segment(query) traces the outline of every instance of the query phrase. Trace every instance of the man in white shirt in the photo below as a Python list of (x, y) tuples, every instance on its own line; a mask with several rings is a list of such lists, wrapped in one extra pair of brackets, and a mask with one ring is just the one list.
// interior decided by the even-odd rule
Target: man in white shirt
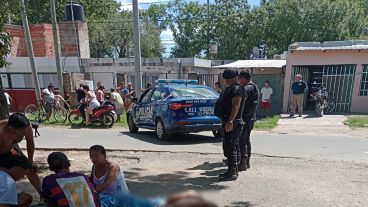
[(112, 88), (111, 91), (111, 100), (113, 103), (115, 107), (115, 110), (117, 114), (117, 122), (120, 122), (121, 120), (121, 115), (123, 114), (124, 104), (123, 98), (121, 96), (117, 91), (116, 93), (116, 90)]
[(6, 155), (1, 156), (0, 161), (0, 206), (3, 207), (18, 206), (22, 207), (24, 206), (28, 206), (32, 203), (33, 197), (30, 195), (23, 192), (18, 194), (17, 193), (16, 185), (16, 181), (23, 179), (28, 172), (32, 168), (31, 164), (25, 156), (20, 155), (16, 154), (9, 153)]
[(45, 105), (44, 107), (47, 114), (46, 120), (48, 121), (52, 114), (52, 106), (54, 103), (55, 97), (53, 91), (54, 91), (54, 87), (50, 82), (50, 85), (42, 91), (43, 101), (44, 99)]
[(260, 103), (261, 113), (262, 117), (268, 116), (267, 117), (271, 116), (270, 115), (271, 103), (271, 97), (273, 93), (273, 89), (270, 87), (270, 83), (267, 79), (264, 83), (264, 86), (261, 90), (261, 105)]

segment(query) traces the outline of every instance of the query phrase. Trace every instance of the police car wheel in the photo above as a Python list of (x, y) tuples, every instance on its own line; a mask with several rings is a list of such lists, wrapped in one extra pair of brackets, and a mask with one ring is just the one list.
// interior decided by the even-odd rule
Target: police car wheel
[(132, 133), (137, 133), (139, 129), (135, 124), (132, 116), (130, 115), (128, 115), (128, 124), (129, 132)]
[(169, 136), (167, 132), (161, 119), (157, 119), (156, 124), (156, 132), (157, 136), (160, 140), (164, 140), (168, 138)]

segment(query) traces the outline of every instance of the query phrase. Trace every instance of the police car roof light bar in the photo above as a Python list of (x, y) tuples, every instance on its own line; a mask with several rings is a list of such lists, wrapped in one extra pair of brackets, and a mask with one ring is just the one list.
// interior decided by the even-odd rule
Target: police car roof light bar
[(198, 84), (198, 80), (190, 80), (174, 79), (160, 79), (155, 81), (156, 84), (187, 84), (185, 85), (190, 84)]

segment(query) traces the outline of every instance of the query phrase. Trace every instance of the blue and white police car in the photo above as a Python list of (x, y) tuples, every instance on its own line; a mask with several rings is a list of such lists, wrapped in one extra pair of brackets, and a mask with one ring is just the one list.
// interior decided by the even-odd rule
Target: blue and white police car
[(206, 131), (212, 131), (215, 136), (220, 136), (220, 133), (215, 133), (221, 131), (221, 121), (218, 117), (214, 115), (214, 106), (219, 96), (217, 92), (208, 86), (198, 85), (198, 81), (194, 80), (175, 80), (169, 79), (161, 80), (156, 81), (155, 85), (150, 89), (146, 90), (141, 96), (128, 110), (127, 115), (128, 126), (131, 133), (137, 133), (140, 128), (150, 129), (155, 130), (159, 139), (168, 139), (172, 134), (181, 133), (192, 133)]

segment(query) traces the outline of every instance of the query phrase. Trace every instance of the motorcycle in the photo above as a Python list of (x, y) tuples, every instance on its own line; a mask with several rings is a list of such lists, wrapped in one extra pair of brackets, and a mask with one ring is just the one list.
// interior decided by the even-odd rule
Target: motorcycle
[[(103, 105), (93, 110), (93, 112), (90, 116), (90, 122), (93, 123), (99, 123), (103, 125), (103, 126), (110, 127), (110, 128), (114, 125), (116, 118), (116, 114), (114, 110), (114, 106), (108, 105)], [(76, 125), (83, 124), (84, 120), (83, 116), (78, 107), (77, 109), (71, 110), (69, 115), (68, 118), (69, 122)]]
[(325, 111), (328, 106), (328, 101), (327, 103), (328, 98), (328, 94), (329, 95), (326, 89), (327, 88), (321, 87), (317, 88), (312, 88), (312, 91), (311, 96), (315, 102), (315, 115), (318, 117), (323, 117)]

